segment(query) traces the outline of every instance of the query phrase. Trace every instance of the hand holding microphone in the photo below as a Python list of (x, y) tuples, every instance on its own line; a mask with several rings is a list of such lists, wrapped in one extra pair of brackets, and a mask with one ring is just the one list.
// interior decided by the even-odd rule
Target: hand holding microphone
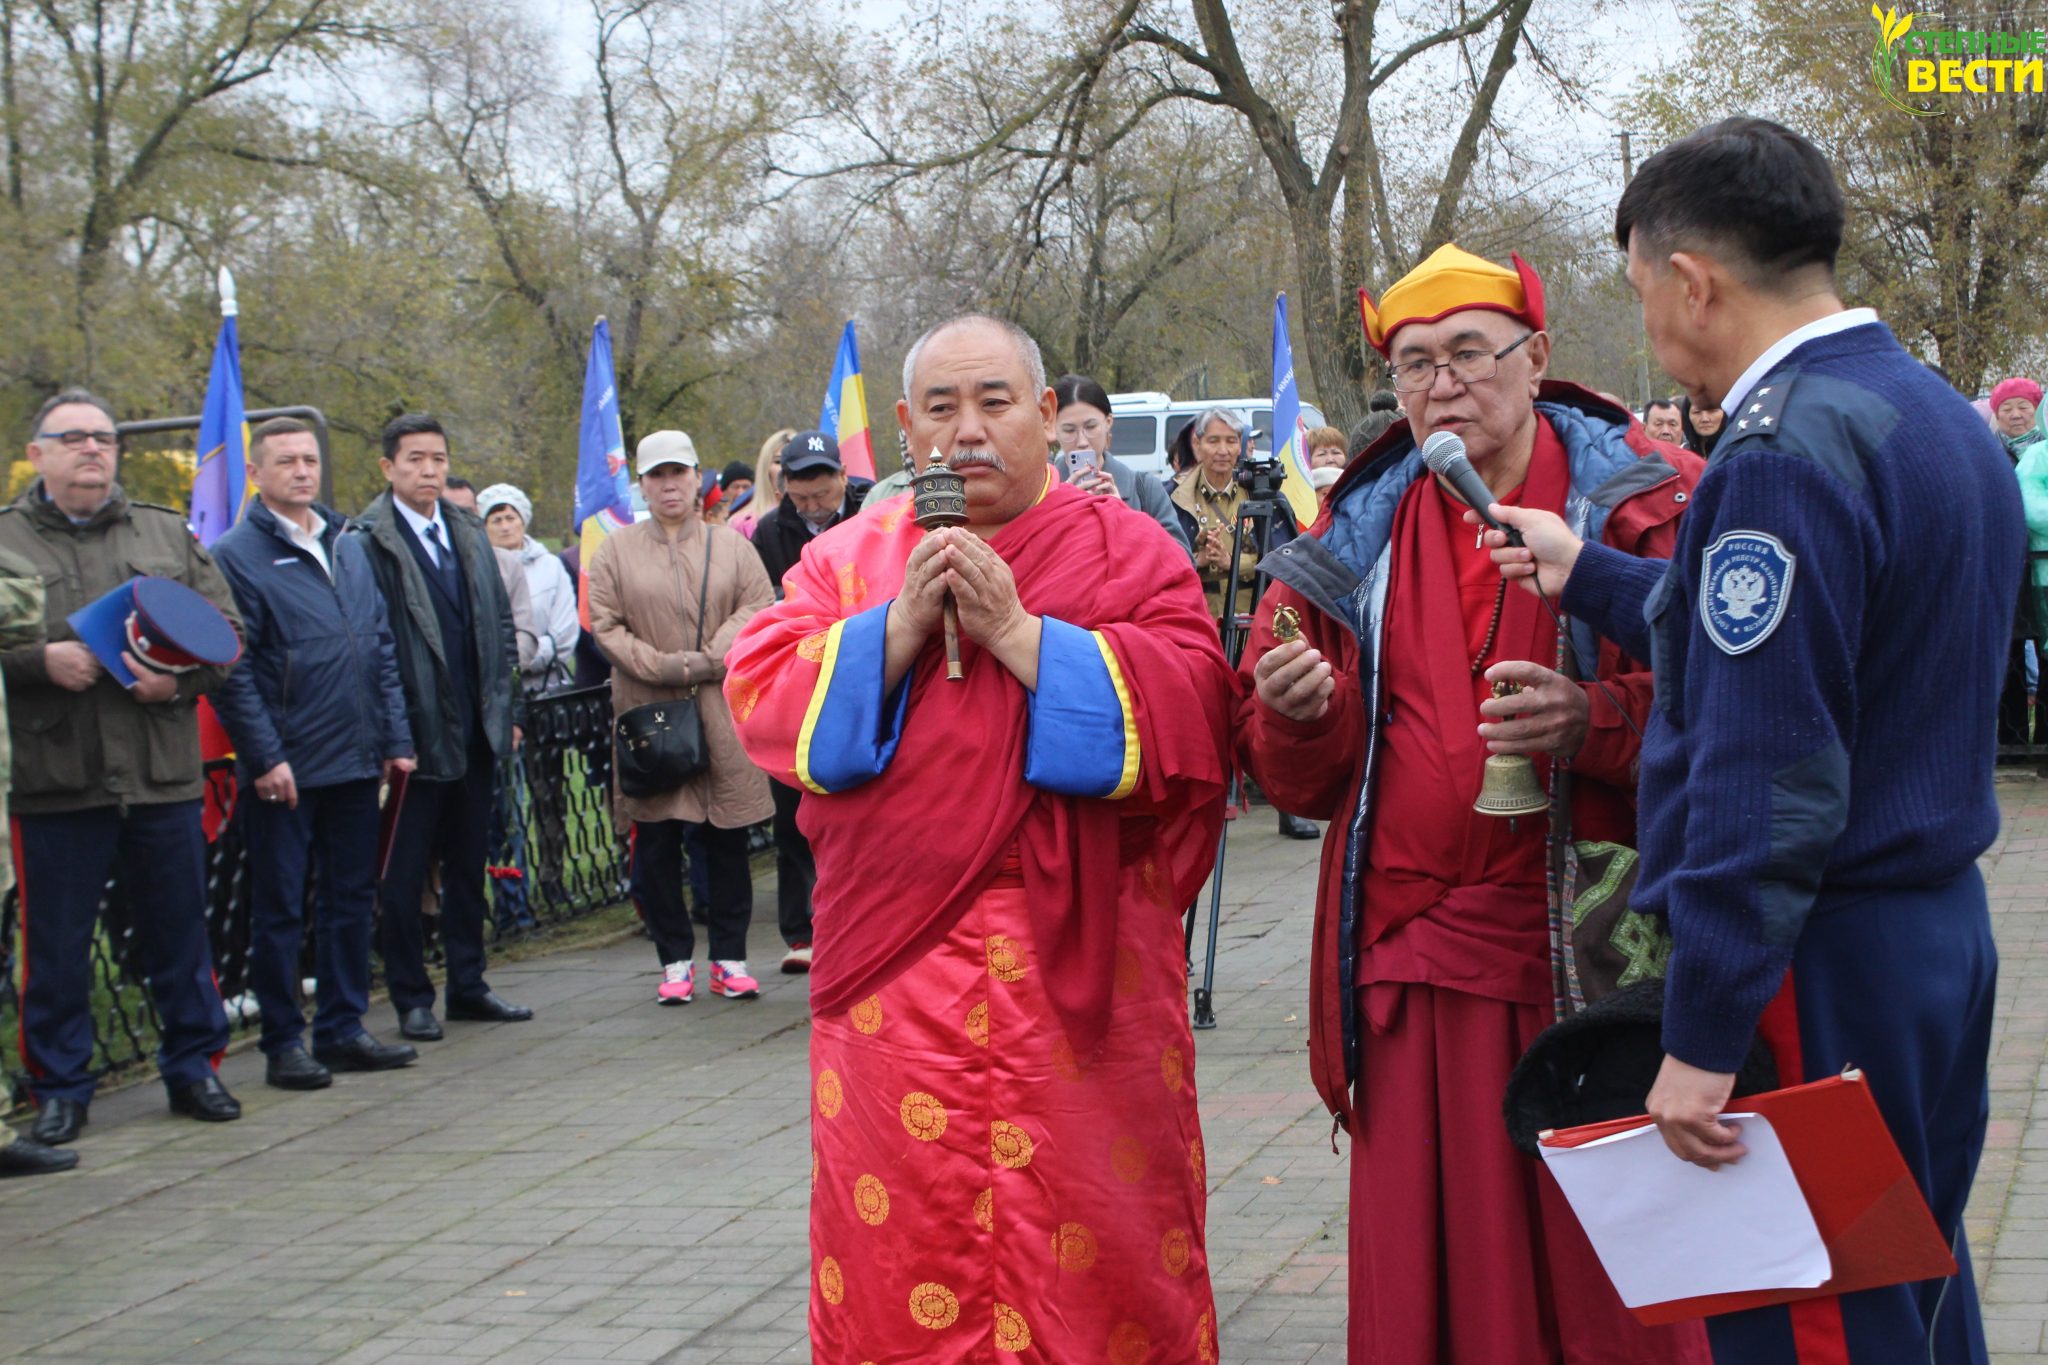
[(1562, 592), (1583, 544), (1560, 517), (1547, 511), (1497, 504), (1466, 456), (1463, 441), (1452, 432), (1435, 432), (1424, 444), (1422, 453), (1427, 466), (1449, 484), (1472, 509), (1463, 515), (1467, 524), (1488, 527), (1484, 540), (1504, 578), (1520, 581), (1525, 588), (1540, 597), (1557, 598)]

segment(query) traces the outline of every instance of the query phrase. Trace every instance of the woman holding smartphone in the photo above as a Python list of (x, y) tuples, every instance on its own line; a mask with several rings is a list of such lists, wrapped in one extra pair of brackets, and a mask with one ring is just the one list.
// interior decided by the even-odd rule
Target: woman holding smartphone
[(1127, 505), (1157, 522), (1192, 558), (1192, 552), (1165, 487), (1159, 480), (1142, 475), (1108, 453), (1113, 419), (1107, 394), (1098, 381), (1069, 373), (1053, 384), (1057, 405), (1055, 427), (1058, 449), (1053, 461), (1061, 476), (1082, 491), (1121, 497)]

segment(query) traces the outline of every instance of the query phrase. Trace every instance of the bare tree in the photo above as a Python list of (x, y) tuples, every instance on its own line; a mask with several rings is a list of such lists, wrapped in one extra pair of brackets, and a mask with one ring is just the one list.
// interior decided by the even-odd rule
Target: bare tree
[(344, 0), (206, 0), (176, 5), (109, 5), (100, 0), (8, 0), (6, 92), (11, 201), (19, 208), (23, 149), (14, 138), (22, 123), (16, 82), (23, 59), (47, 59), (58, 78), (49, 83), (50, 98), (62, 100), (61, 122), (82, 155), (47, 166), (51, 196), (65, 198), (69, 237), (75, 243), (74, 304), (83, 347), (83, 377), (91, 381), (97, 364), (94, 292), (122, 233), (161, 215), (152, 197), (167, 166), (182, 156), (226, 153), (261, 160), (273, 153), (239, 138), (231, 121), (207, 117), (236, 95), (297, 61), (325, 61), (380, 31)]

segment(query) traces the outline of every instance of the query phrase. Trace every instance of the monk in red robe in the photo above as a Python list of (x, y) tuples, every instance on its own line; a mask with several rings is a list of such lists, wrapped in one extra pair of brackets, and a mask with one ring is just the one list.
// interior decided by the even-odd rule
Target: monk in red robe
[[(1150, 519), (1057, 482), (1046, 460), (1056, 405), (1034, 343), (1008, 322), (973, 316), (936, 327), (913, 347), (899, 419), (916, 454), (935, 453), (966, 479), (967, 526), (925, 532), (905, 495), (817, 537), (784, 580), (785, 600), (755, 617), (730, 649), (725, 690), (743, 745), (770, 774), (809, 791), (800, 819), (817, 861), (812, 1009), (812, 1344), (819, 1365), (971, 1362), (1216, 1362), (1220, 1356), (1204, 1244), (1206, 1162), (1197, 1118), (1179, 913), (1200, 887), (1217, 843), (1235, 687), (1186, 553)], [(946, 592), (957, 602), (964, 680), (947, 680), (939, 627)]]
[[(1566, 1008), (1573, 983), (1554, 953), (1564, 909), (1554, 891), (1571, 840), (1632, 841), (1634, 766), (1650, 693), (1648, 666), (1552, 621), (1530, 593), (1505, 592), (1455, 493), (1426, 471), (1417, 446), (1436, 431), (1456, 432), (1497, 502), (1549, 509), (1631, 554), (1667, 556), (1701, 462), (1648, 436), (1626, 411), (1577, 386), (1549, 381), (1541, 279), (1517, 256), (1511, 270), (1447, 245), (1363, 310), (1368, 341), (1389, 361), (1407, 420), (1358, 456), (1340, 477), (1314, 529), (1263, 565), (1275, 576), (1241, 665), (1251, 691), (1239, 714), (1238, 753), (1278, 806), (1328, 824), (1311, 961), (1311, 1069), (1321, 1094), (1352, 1139), (1349, 1359), (1376, 1365), (1607, 1363), (1686, 1365), (1707, 1360), (1699, 1327), (1644, 1329), (1624, 1308), (1548, 1173), (1511, 1147), (1500, 1110), (1507, 1077), (1525, 1047)], [(1544, 814), (1509, 820), (1473, 811), (1488, 754), (1525, 754), (1566, 815), (1555, 833)], [(1570, 655), (1607, 690), (1562, 672)]]

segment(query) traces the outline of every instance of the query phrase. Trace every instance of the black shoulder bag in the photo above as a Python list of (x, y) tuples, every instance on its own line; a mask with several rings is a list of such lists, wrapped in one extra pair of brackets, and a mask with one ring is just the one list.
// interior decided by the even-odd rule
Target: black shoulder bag
[[(694, 685), (682, 699), (645, 703), (620, 714), (615, 723), (615, 770), (621, 795), (634, 798), (652, 797), (679, 788), (705, 770), (709, 759)], [(696, 651), (702, 650), (711, 550), (711, 527), (705, 526), (706, 549), (701, 577)]]

